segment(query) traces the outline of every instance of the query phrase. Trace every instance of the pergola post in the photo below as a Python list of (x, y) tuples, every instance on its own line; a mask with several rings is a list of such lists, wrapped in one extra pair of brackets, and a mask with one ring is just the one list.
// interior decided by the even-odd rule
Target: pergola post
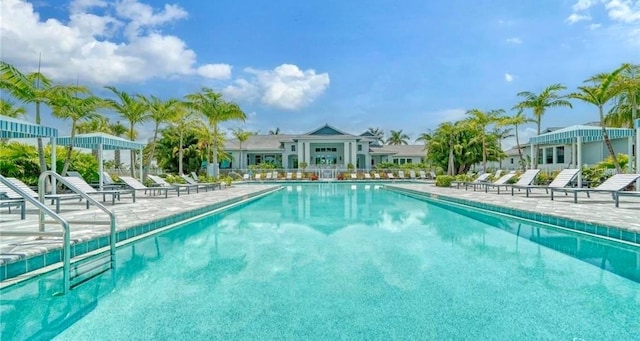
[(582, 137), (577, 135), (576, 140), (577, 157), (577, 161), (578, 165), (577, 166), (580, 171), (578, 173), (578, 188), (582, 188), (582, 141)]
[[(56, 164), (57, 166), (56, 151), (57, 148), (56, 143), (57, 137), (52, 137), (50, 138), (51, 150), (51, 170), (57, 173), (57, 169)], [(57, 186), (55, 177), (51, 177), (52, 193), (52, 194), (56, 194), (56, 190)]]
[[(640, 123), (640, 119), (636, 119), (635, 122), (635, 135), (636, 139), (635, 144), (635, 156), (636, 166), (635, 170), (636, 174), (640, 173)], [(636, 190), (640, 190), (640, 180), (639, 178), (636, 182)]]
[(104, 172), (103, 165), (103, 144), (99, 143), (97, 148), (98, 152), (98, 161), (99, 185), (99, 190), (102, 191), (103, 189), (103, 180), (104, 182), (103, 175), (103, 170)]
[(534, 164), (534, 150), (536, 150), (538, 145), (530, 144), (530, 168), (528, 169), (534, 169), (535, 165)]
[[(139, 150), (140, 152), (140, 156), (139, 158), (140, 162), (139, 167), (140, 175), (139, 173), (140, 178), (140, 182), (143, 183), (144, 183), (143, 174), (143, 149), (142, 146)], [(132, 166), (133, 168), (133, 165)]]

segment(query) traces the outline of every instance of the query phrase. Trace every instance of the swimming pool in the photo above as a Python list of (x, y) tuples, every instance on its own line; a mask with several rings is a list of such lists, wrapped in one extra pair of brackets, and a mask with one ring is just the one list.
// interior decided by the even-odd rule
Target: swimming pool
[(2, 292), (2, 336), (7, 339), (130, 339), (431, 339), (634, 339), (640, 329), (640, 252), (638, 248), (518, 220), (419, 200), (371, 185), (314, 183), (289, 186), (278, 192), (255, 201), (120, 248), (117, 270), (84, 284), (62, 297), (51, 296), (59, 287), (59, 274), (52, 274)]

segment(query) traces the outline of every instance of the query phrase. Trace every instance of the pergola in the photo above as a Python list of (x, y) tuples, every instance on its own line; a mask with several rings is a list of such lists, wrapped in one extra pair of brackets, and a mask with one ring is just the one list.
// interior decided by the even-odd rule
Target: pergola
[(54, 128), (40, 125), (26, 121), (13, 118), (6, 116), (0, 115), (0, 138), (6, 139), (10, 139), (14, 138), (18, 139), (25, 138), (50, 138), (51, 147), (51, 167), (56, 164), (56, 139), (58, 135), (58, 130)]
[[(98, 161), (99, 167), (98, 171), (99, 175), (99, 182), (100, 190), (103, 190), (103, 150), (139, 150), (142, 156), (142, 150), (145, 144), (139, 142), (127, 140), (119, 137), (103, 133), (89, 133), (87, 134), (79, 134), (74, 136), (73, 147), (98, 150)], [(57, 138), (57, 144), (65, 146), (69, 146), (71, 142), (71, 137), (69, 136)], [(140, 157), (140, 177), (142, 177), (142, 157)]]
[[(582, 164), (582, 144), (590, 142), (604, 141), (602, 127), (581, 125), (574, 125), (530, 138), (529, 143), (531, 146), (531, 168), (535, 167), (534, 162), (534, 151), (539, 146), (553, 144), (570, 144), (575, 147), (576, 151), (577, 164), (580, 168)], [(606, 128), (607, 134), (611, 140), (623, 138), (628, 138), (629, 150), (633, 144), (634, 129), (624, 128)], [(582, 187), (582, 176), (580, 171), (578, 174), (578, 186)], [(640, 125), (640, 120), (637, 121), (636, 126)], [(636, 142), (636, 148), (639, 146)], [(635, 129), (640, 131), (640, 128)], [(632, 167), (632, 162), (629, 166)]]

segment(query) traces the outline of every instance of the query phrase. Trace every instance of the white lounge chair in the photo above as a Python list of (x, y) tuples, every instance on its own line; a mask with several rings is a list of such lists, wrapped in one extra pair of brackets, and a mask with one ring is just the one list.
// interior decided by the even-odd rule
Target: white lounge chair
[[(51, 200), (51, 204), (55, 204), (56, 208), (56, 213), (60, 213), (60, 201), (65, 200), (70, 200), (77, 199), (80, 201), (84, 200), (81, 195), (74, 193), (63, 193), (61, 194), (45, 194), (44, 197), (47, 200)], [(33, 198), (39, 198), (39, 194), (34, 191), (27, 185), (21, 181), (16, 178), (7, 178), (10, 182), (28, 195)], [(86, 208), (89, 209), (89, 202), (86, 202)]]
[(247, 181), (250, 180), (250, 175), (247, 173), (243, 175), (243, 180)]
[(515, 176), (515, 171), (512, 171), (504, 175), (494, 182), (493, 183), (487, 182), (488, 183), (484, 183), (480, 186), (484, 186), (485, 192), (488, 192), (489, 187), (490, 188), (495, 188), (497, 189), (497, 193), (500, 194), (500, 188), (506, 186), (508, 181)]
[(356, 180), (358, 179), (357, 174), (358, 173), (351, 173), (351, 175), (350, 175), (352, 180)]
[(364, 173), (364, 177), (366, 180), (370, 180), (371, 178), (371, 174), (367, 172)]
[(551, 200), (554, 200), (554, 192), (558, 192), (573, 193), (574, 197), (574, 203), (577, 203), (577, 193), (582, 192), (587, 193), (587, 197), (590, 197), (590, 192), (602, 192), (611, 194), (615, 204), (615, 207), (619, 207), (619, 196), (640, 196), (640, 192), (624, 192), (623, 190), (628, 186), (640, 178), (640, 174), (615, 174), (598, 186), (594, 188), (550, 188), (551, 194)]
[(146, 195), (148, 193), (152, 193), (154, 196), (156, 192), (160, 192), (160, 193), (164, 192), (166, 199), (168, 196), (168, 191), (176, 191), (179, 197), (181, 192), (174, 187), (148, 187), (141, 183), (136, 179), (131, 177), (125, 176), (119, 176), (120, 180), (122, 181), (129, 187), (136, 191), (144, 191)]
[(199, 189), (199, 185), (183, 184), (172, 184), (160, 177), (155, 175), (148, 174), (147, 176), (156, 184), (162, 187), (170, 188), (174, 188), (179, 192), (186, 189), (187, 193), (188, 195), (192, 189), (195, 189), (197, 194)]
[(374, 175), (374, 179), (378, 179), (377, 180), (381, 179), (380, 174), (376, 172), (372, 175)]
[(393, 174), (394, 173), (389, 172), (388, 174), (387, 172), (387, 179), (393, 179), (395, 178)]
[(303, 179), (303, 175), (302, 172), (297, 172), (296, 174), (296, 178), (299, 180)]
[(287, 180), (292, 180), (293, 178), (293, 173), (291, 172), (287, 172), (285, 178)]
[(524, 189), (526, 192), (526, 197), (529, 197), (531, 190), (536, 188), (545, 189), (548, 194), (550, 188), (563, 188), (567, 186), (576, 176), (580, 171), (579, 169), (564, 169), (557, 175), (553, 181), (546, 186), (526, 185), (511, 185), (512, 195), (514, 195), (514, 189)]
[(262, 174), (260, 173), (256, 173), (254, 177), (254, 180), (259, 181), (261, 180)]
[(279, 173), (277, 171), (273, 171), (272, 174), (272, 179), (274, 180), (278, 180), (279, 176)]
[(272, 174), (271, 172), (267, 172), (265, 176), (265, 180), (271, 180), (272, 178)]
[(21, 220), (24, 220), (26, 217), (26, 200), (21, 196), (17, 193), (2, 183), (0, 183), (0, 207), (7, 207), (9, 211), (9, 214), (11, 214), (11, 207), (19, 207), (20, 209)]
[(198, 189), (203, 188), (206, 192), (210, 189), (214, 189), (217, 187), (221, 189), (221, 184), (219, 183), (201, 183), (186, 175), (182, 174), (181, 176), (187, 183), (188, 184), (196, 186), (199, 186)]
[(80, 177), (74, 176), (70, 176), (66, 177), (63, 177), (66, 182), (76, 190), (80, 191), (86, 194), (93, 195), (103, 195), (103, 202), (106, 202), (106, 196), (111, 195), (112, 200), (112, 204), (115, 205), (116, 197), (119, 201), (121, 195), (126, 194), (132, 195), (132, 200), (135, 204), (135, 190), (129, 189), (101, 190), (101, 191), (96, 189), (89, 185), (85, 180)]
[[(540, 172), (540, 169), (529, 169), (531, 170), (526, 170), (520, 177), (516, 183), (512, 184), (505, 184), (505, 189), (507, 188), (511, 188), (511, 192), (513, 196), (514, 193), (514, 186), (531, 186), (537, 176)], [(498, 189), (498, 193), (499, 195), (499, 191)]]
[(414, 170), (410, 170), (410, 171), (409, 175), (410, 179), (416, 179), (416, 172)]
[(405, 179), (405, 175), (404, 171), (398, 171), (398, 178), (401, 179)]
[(486, 183), (488, 178), (491, 175), (488, 173), (482, 173), (484, 174), (480, 174), (477, 178), (472, 181), (456, 181), (452, 182), (455, 183), (458, 189), (462, 185), (464, 185), (467, 191), (468, 187), (473, 186), (475, 191), (477, 185)]

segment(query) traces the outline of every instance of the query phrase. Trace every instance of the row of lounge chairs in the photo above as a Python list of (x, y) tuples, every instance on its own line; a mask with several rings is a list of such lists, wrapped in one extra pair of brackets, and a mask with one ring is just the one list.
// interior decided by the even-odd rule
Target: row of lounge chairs
[[(186, 181), (186, 184), (170, 184), (160, 177), (153, 175), (147, 175), (157, 186), (146, 186), (133, 177), (123, 176), (119, 177), (122, 183), (115, 183), (108, 173), (103, 173), (104, 184), (102, 189), (97, 189), (85, 181), (78, 172), (70, 172), (68, 176), (64, 177), (65, 182), (75, 193), (47, 194), (43, 197), (47, 200), (51, 200), (51, 204), (55, 206), (56, 213), (60, 213), (60, 202), (63, 200), (75, 200), (82, 201), (83, 197), (76, 192), (81, 192), (88, 195), (102, 195), (102, 201), (106, 202), (108, 197), (114, 205), (116, 200), (120, 200), (123, 195), (130, 195), (134, 204), (136, 199), (136, 192), (142, 191), (147, 195), (152, 195), (163, 194), (167, 199), (169, 192), (175, 192), (178, 196), (186, 191), (187, 195), (195, 190), (197, 194), (201, 189), (206, 191), (221, 187), (221, 183), (202, 183), (196, 180), (197, 176), (192, 177), (185, 175), (180, 176)], [(21, 219), (25, 219), (25, 210), (26, 202), (22, 196), (0, 182), (0, 193), (4, 193), (0, 201), (0, 207), (8, 207), (10, 214), (12, 207), (20, 208), (21, 215)], [(11, 184), (19, 189), (27, 195), (34, 198), (39, 198), (38, 193), (33, 190), (27, 185), (21, 181), (15, 178), (7, 178)], [(89, 208), (90, 203), (86, 200), (86, 208)]]
[(465, 190), (471, 187), (475, 190), (482, 189), (487, 192), (491, 189), (496, 189), (498, 194), (500, 194), (500, 189), (510, 190), (512, 196), (515, 195), (515, 191), (525, 191), (527, 198), (533, 189), (544, 189), (546, 193), (550, 194), (550, 199), (554, 201), (554, 193), (559, 192), (567, 194), (573, 194), (573, 199), (574, 203), (578, 203), (578, 193), (585, 193), (587, 197), (590, 197), (590, 193), (608, 193), (612, 195), (615, 207), (619, 207), (619, 199), (623, 196), (636, 196), (640, 197), (640, 191), (624, 191), (627, 187), (640, 178), (640, 174), (616, 174), (611, 177), (596, 187), (592, 188), (582, 188), (568, 187), (577, 176), (580, 171), (579, 169), (565, 169), (560, 172), (552, 182), (545, 186), (535, 185), (533, 184), (540, 171), (539, 169), (528, 170), (521, 175), (518, 181), (512, 184), (507, 183), (516, 175), (513, 171), (499, 177), (495, 182), (490, 182), (486, 181), (489, 175), (483, 174), (473, 181), (469, 182), (458, 182), (457, 187), (464, 185)]
[[(398, 171), (396, 176), (392, 172), (385, 173), (373, 172), (373, 174), (368, 172), (360, 173), (350, 173), (350, 178), (355, 180), (366, 179), (364, 180), (373, 179), (379, 180), (384, 179), (413, 179), (415, 180), (420, 179), (424, 180), (431, 179), (435, 179), (435, 172), (431, 172), (421, 171), (417, 174), (414, 170), (410, 170), (407, 175), (404, 171)], [(243, 181), (254, 180), (260, 181), (265, 180), (277, 180), (281, 179), (286, 180), (301, 180), (305, 178), (303, 172), (286, 172), (284, 177), (280, 178), (280, 173), (276, 171), (272, 172), (262, 173), (257, 173), (253, 176), (249, 174), (244, 174)]]

